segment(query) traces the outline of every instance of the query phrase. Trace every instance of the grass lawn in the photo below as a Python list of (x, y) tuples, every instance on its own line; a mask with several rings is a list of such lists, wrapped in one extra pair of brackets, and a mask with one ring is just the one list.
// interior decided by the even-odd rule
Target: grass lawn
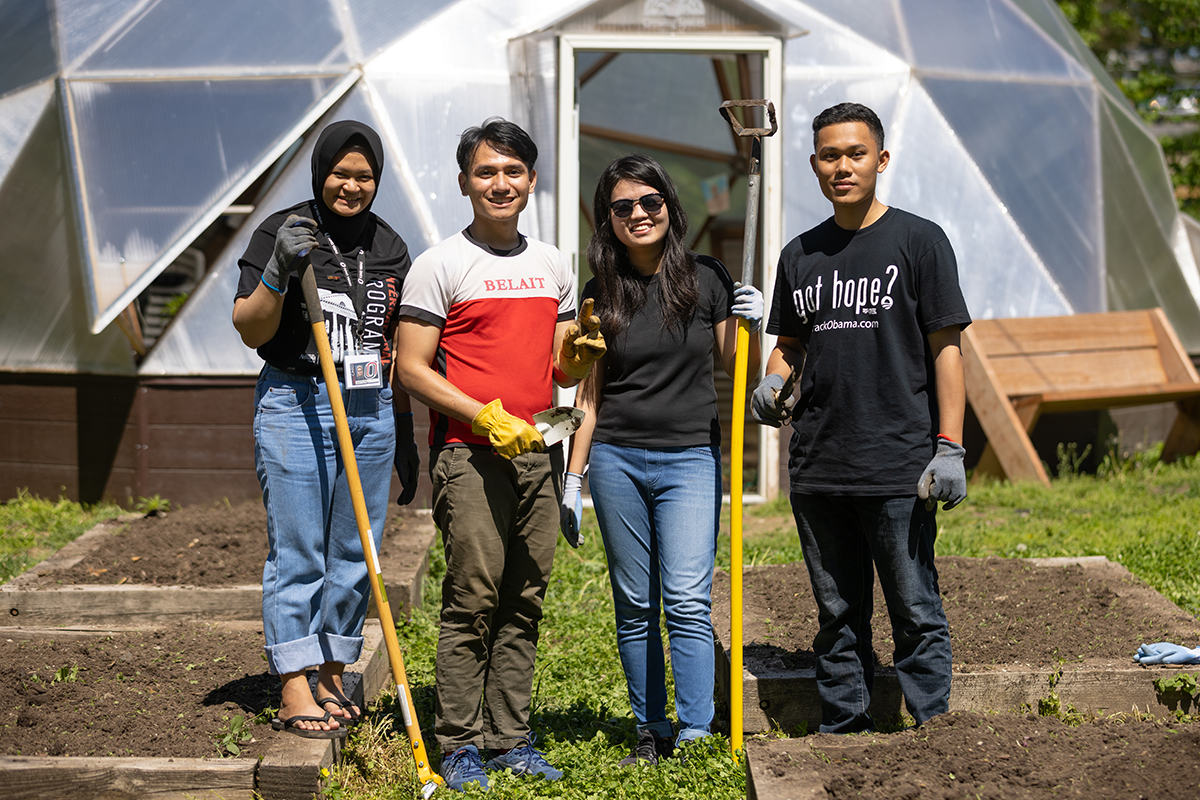
[[(745, 797), (744, 769), (730, 757), (727, 740), (715, 736), (710, 749), (694, 749), (686, 763), (675, 761), (653, 768), (621, 769), (614, 765), (628, 753), (635, 732), (616, 649), (611, 597), (603, 548), (590, 511), (585, 521), (587, 543), (577, 551), (560, 542), (541, 629), (532, 724), (542, 738), (538, 745), (568, 776), (557, 784), (493, 774), (492, 798), (707, 798), (714, 800)], [(952, 511), (939, 513), (939, 555), (1026, 557), (1100, 554), (1119, 562), (1192, 614), (1200, 615), (1200, 468), (1192, 458), (1175, 465), (1160, 464), (1153, 453), (1120, 463), (1106, 462), (1102, 477), (1071, 475), (1070, 468), (1050, 486), (993, 482), (972, 486), (968, 500)], [(417, 798), (421, 796), (395, 703), (385, 697), (370, 723), (351, 734), (344, 762), (332, 769), (324, 796), (331, 798)], [(87, 509), (21, 498), (0, 510), (0, 555), (6, 568), (18, 571), (84, 530), (109, 509)], [(398, 628), (427, 748), (432, 748), (433, 666), (443, 561), (436, 545), (422, 609)], [(744, 558), (747, 564), (784, 563), (800, 559), (800, 550), (786, 499), (749, 510)], [(728, 536), (721, 536), (719, 566), (728, 568)]]

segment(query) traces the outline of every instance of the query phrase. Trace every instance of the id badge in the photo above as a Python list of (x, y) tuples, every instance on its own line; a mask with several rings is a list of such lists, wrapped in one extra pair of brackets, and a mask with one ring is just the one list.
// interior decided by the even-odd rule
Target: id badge
[(381, 359), (378, 353), (363, 353), (343, 356), (343, 369), (345, 382), (347, 389), (380, 389), (383, 385), (383, 379)]

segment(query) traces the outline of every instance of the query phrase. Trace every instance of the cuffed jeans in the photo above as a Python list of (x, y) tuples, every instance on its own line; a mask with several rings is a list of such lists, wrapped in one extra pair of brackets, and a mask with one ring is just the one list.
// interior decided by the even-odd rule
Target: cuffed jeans
[(650, 730), (665, 738), (674, 734), (666, 714), (665, 665), (659, 621), (660, 600), (668, 632), (681, 742), (707, 735), (714, 713), (714, 649), (711, 619), (711, 592), (722, 491), (719, 448), (709, 446), (643, 449), (594, 442), (590, 452), (590, 488), (608, 560), (615, 607), (618, 649), (627, 682), (630, 702), (638, 730)]
[(951, 685), (951, 646), (948, 626), (941, 602), (934, 556), (936, 513), (925, 508), (925, 502), (914, 497), (826, 496), (792, 493), (791, 500), (819, 614), (819, 630), (813, 645), (817, 663), (816, 674), (822, 709), (821, 732), (848, 733), (874, 728), (869, 712), (874, 671), (871, 625), (874, 574), (877, 570), (892, 626), (895, 670), (908, 709), (918, 724), (947, 711)]
[(469, 745), (505, 750), (530, 737), (529, 720), (539, 623), (557, 541), (564, 466), (561, 446), (508, 460), (485, 447), (457, 447), (440, 450), (431, 461), (434, 520), (442, 534), (446, 563), (435, 670), (436, 684), (435, 738), (444, 753)]
[[(316, 378), (296, 375), (265, 366), (256, 388), (255, 441), (256, 468), (266, 509), (269, 550), (263, 573), (263, 624), (269, 670), (274, 674), (290, 673), (327, 662), (354, 663), (361, 654), (369, 588), (366, 564), (343, 463), (336, 446), (337, 436), (326, 385)], [(342, 392), (371, 528), (378, 545), (386, 519), (395, 444), (395, 428), (390, 387)]]

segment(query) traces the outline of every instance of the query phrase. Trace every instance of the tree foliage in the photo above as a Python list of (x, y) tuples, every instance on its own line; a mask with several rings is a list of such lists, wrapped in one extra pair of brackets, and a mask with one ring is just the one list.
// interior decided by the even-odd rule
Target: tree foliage
[(1058, 0), (1059, 7), (1147, 122), (1183, 123), (1170, 126), (1169, 134), (1160, 137), (1182, 209), (1200, 218), (1200, 114), (1200, 8), (1200, 0), (1136, 0), (1132, 3), (1112, 0)]

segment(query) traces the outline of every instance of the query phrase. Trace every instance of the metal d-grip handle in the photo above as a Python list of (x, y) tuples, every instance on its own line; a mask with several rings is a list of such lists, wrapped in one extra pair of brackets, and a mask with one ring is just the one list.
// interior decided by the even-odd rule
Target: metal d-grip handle
[[(778, 130), (778, 125), (774, 105), (770, 100), (762, 99), (750, 99), (748, 100), (732, 100), (723, 102), (719, 108), (720, 113), (731, 126), (736, 135), (745, 137), (768, 136), (774, 135)], [(747, 128), (742, 125), (731, 112), (730, 108), (750, 108), (753, 107), (765, 107), (770, 128)]]

